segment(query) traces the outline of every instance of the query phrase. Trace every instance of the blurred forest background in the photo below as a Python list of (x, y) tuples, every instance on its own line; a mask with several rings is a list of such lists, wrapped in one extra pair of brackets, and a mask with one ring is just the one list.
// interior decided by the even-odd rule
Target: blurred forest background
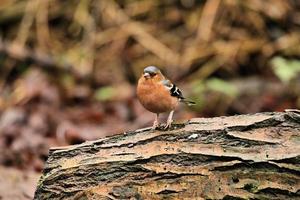
[(136, 82), (145, 66), (156, 65), (183, 90), (184, 95), (197, 102), (195, 107), (182, 107), (175, 112), (175, 120), (183, 121), (193, 117), (208, 117), (268, 111), (282, 111), (287, 108), (300, 108), (300, 1), (296, 0), (118, 0), (0, 0), (0, 7), (0, 199), (32, 199), (36, 182), (47, 157), (49, 147), (73, 144), (151, 125), (155, 115), (142, 108), (135, 95)]

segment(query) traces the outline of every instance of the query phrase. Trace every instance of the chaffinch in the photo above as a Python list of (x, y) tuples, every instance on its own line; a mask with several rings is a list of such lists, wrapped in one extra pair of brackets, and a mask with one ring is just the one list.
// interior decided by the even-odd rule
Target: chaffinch
[(152, 129), (156, 129), (159, 125), (158, 118), (160, 113), (170, 112), (168, 118), (165, 129), (171, 128), (172, 119), (174, 111), (180, 102), (186, 103), (187, 105), (191, 105), (195, 104), (195, 102), (187, 100), (183, 97), (182, 93), (176, 85), (172, 84), (172, 82), (164, 77), (164, 76), (158, 68), (154, 66), (149, 66), (144, 69), (143, 73), (138, 82), (137, 89), (137, 96), (139, 100), (144, 107), (151, 112), (156, 113), (156, 116), (153, 125)]

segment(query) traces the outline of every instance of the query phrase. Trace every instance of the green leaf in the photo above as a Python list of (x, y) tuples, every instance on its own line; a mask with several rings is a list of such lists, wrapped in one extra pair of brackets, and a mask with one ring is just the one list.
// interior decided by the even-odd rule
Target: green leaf
[(102, 87), (96, 90), (94, 94), (95, 99), (100, 101), (104, 101), (111, 100), (116, 94), (116, 92), (114, 88), (110, 86), (105, 86), (107, 87)]
[(202, 93), (206, 90), (205, 89), (204, 81), (200, 80), (201, 81), (197, 80), (199, 81), (195, 81), (192, 83), (193, 87), (192, 86), (193, 93)]
[(213, 78), (206, 81), (206, 85), (208, 89), (213, 90), (218, 92), (223, 93), (229, 96), (234, 97), (237, 95), (238, 91), (235, 85), (227, 81), (222, 80), (217, 78)]
[(275, 74), (282, 82), (287, 83), (294, 79), (300, 71), (300, 61), (298, 60), (288, 60), (281, 57), (276, 57), (271, 60), (272, 68)]

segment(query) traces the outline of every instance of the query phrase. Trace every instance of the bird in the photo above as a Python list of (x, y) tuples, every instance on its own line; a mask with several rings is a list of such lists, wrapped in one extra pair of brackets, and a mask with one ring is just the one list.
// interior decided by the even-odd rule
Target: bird
[(195, 104), (195, 102), (186, 99), (183, 95), (180, 89), (163, 75), (159, 68), (155, 66), (149, 66), (145, 67), (141, 76), (138, 81), (137, 86), (137, 96), (140, 102), (143, 106), (145, 108), (149, 111), (156, 114), (155, 119), (153, 123), (152, 129), (156, 129), (159, 125), (158, 117), (160, 113), (170, 112), (168, 117), (167, 122), (164, 128), (166, 129), (170, 128), (173, 121), (173, 115), (174, 111), (180, 102), (184, 103), (190, 106)]

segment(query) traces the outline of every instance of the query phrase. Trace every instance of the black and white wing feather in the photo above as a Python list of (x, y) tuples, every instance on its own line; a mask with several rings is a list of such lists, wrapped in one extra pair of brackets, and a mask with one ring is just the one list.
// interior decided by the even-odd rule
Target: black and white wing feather
[(180, 101), (186, 103), (188, 105), (194, 105), (195, 103), (195, 102), (187, 100), (186, 99), (183, 95), (180, 89), (174, 84), (170, 81), (166, 79), (162, 81), (163, 85), (170, 91), (170, 95), (178, 98), (179, 100)]

